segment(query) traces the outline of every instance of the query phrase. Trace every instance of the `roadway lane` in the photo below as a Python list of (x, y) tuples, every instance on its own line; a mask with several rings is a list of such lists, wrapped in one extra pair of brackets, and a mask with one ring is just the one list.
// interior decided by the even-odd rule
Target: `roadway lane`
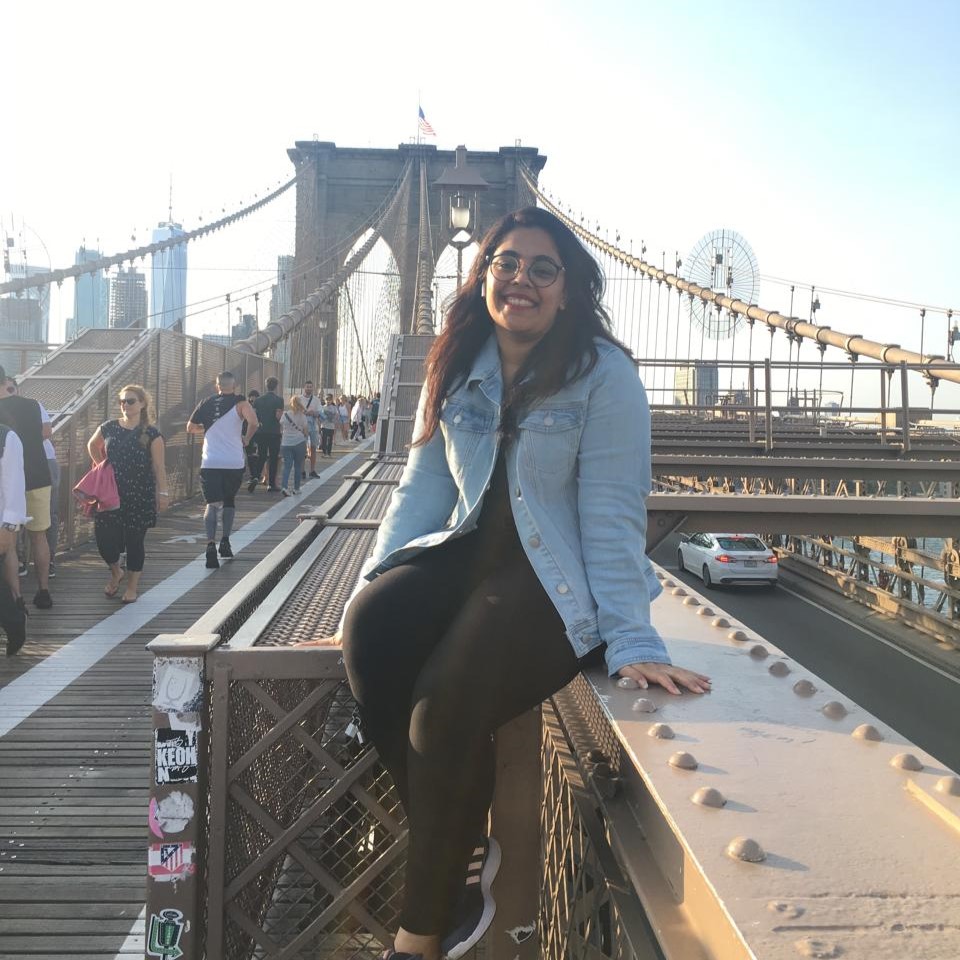
[(860, 627), (779, 586), (776, 590), (750, 587), (705, 588), (701, 580), (688, 572), (677, 572), (677, 537), (671, 537), (652, 554), (652, 559), (670, 572), (672, 577), (688, 584), (806, 667), (955, 771), (960, 771), (960, 738), (957, 734), (960, 709), (960, 682), (896, 649), (865, 627)]

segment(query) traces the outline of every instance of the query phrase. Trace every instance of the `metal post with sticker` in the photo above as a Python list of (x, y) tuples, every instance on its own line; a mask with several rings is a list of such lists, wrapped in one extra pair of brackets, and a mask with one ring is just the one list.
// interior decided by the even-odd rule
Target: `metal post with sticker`
[(166, 960), (199, 960), (203, 955), (199, 921), (202, 904), (199, 878), (200, 833), (204, 819), (207, 695), (204, 657), (219, 642), (219, 636), (206, 634), (197, 636), (160, 635), (146, 646), (154, 656), (152, 690), (153, 740), (148, 817), (149, 840), (146, 855), (148, 870), (145, 957)]

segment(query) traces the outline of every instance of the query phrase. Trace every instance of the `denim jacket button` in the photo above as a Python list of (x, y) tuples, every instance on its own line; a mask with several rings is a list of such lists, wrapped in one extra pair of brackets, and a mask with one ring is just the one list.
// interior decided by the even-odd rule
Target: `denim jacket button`
[(569, 589), (566, 583), (561, 583), (557, 585), (557, 592), (561, 594), (566, 594)]
[(543, 421), (544, 425), (548, 427), (552, 426), (555, 422), (553, 416), (547, 415)]
[(453, 419), (454, 424), (458, 424), (463, 421), (461, 420), (463, 419), (461, 414), (456, 414)]
[(534, 535), (529, 538), (528, 543), (530, 547), (535, 548), (539, 548), (541, 542), (538, 536)]

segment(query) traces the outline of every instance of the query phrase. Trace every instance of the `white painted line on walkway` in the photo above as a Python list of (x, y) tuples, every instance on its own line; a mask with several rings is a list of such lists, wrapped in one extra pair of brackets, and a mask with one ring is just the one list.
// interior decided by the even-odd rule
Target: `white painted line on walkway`
[(113, 960), (128, 960), (132, 957), (143, 957), (145, 952), (146, 934), (146, 906), (141, 911), (130, 932), (116, 954)]
[[(205, 556), (201, 555), (143, 594), (136, 603), (124, 606), (0, 689), (0, 737), (4, 736), (48, 702), (121, 643), (186, 594), (204, 578), (217, 572), (205, 568)], [(300, 509), (310, 486), (323, 484), (359, 455), (365, 454), (373, 439), (358, 444), (357, 448), (323, 470), (318, 479), (306, 482), (300, 496), (283, 498), (230, 536), (234, 552), (239, 552), (271, 528), (287, 513)]]

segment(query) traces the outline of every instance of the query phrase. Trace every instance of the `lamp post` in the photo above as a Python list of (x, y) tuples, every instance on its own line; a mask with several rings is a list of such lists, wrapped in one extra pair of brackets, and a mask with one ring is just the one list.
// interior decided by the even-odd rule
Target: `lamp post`
[(450, 243), (457, 251), (457, 290), (459, 293), (462, 283), (462, 262), (463, 250), (472, 241), (471, 224), (471, 210), (470, 201), (458, 190), (450, 199), (449, 221), (452, 234)]
[(382, 392), (384, 367), (385, 363), (383, 355), (381, 354), (377, 356), (375, 361), (376, 379), (377, 389)]
[(472, 242), (478, 230), (478, 192), (489, 187), (488, 183), (476, 170), (468, 167), (466, 146), (461, 145), (456, 148), (454, 167), (445, 169), (435, 183), (448, 198), (448, 221), (447, 226), (450, 237), (448, 242), (457, 250), (457, 291), (462, 285), (462, 252)]

